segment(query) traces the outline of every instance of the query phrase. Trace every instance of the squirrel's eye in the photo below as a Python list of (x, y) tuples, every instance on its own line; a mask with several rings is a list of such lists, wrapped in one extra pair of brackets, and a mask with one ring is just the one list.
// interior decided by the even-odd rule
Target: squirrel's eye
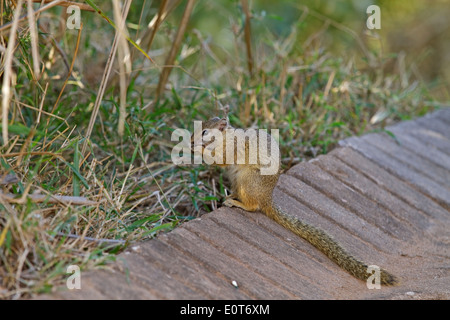
[(202, 131), (202, 136), (206, 134), (207, 134), (208, 130), (206, 129)]

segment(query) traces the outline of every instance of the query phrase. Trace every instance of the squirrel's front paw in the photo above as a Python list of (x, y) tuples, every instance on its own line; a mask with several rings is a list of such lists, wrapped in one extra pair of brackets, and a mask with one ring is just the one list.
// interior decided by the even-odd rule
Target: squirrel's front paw
[(230, 198), (232, 197), (227, 197), (227, 198), (223, 203), (223, 205), (229, 207), (233, 207), (234, 205), (234, 199)]

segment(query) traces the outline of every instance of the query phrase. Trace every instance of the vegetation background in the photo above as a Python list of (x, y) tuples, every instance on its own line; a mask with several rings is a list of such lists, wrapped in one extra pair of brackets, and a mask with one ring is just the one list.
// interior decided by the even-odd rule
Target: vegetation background
[[(1, 86), (0, 191), (0, 298), (15, 299), (50, 290), (65, 283), (67, 266), (75, 264), (83, 269), (106, 268), (119, 252), (134, 242), (150, 238), (218, 207), (227, 190), (227, 180), (219, 168), (203, 166), (175, 166), (169, 156), (176, 142), (170, 140), (174, 128), (193, 128), (193, 120), (202, 120), (221, 113), (221, 107), (229, 103), (231, 123), (237, 127), (279, 128), (284, 169), (328, 151), (342, 138), (380, 130), (396, 121), (411, 119), (447, 105), (450, 98), (450, 6), (447, 0), (334, 1), (204, 0), (162, 0), (78, 1), (82, 8), (80, 29), (68, 29), (68, 22), (74, 13), (67, 13), (67, 1), (18, 0), (2, 0), (0, 7), (0, 82)], [(381, 30), (368, 30), (366, 8), (372, 4), (381, 7)]]

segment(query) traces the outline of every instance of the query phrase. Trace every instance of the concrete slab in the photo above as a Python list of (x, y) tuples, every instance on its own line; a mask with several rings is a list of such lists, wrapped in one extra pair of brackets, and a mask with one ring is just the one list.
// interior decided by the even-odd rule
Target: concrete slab
[(450, 155), (450, 139), (448, 139), (440, 133), (419, 125), (415, 122), (411, 121), (400, 123), (394, 126), (386, 127), (387, 130), (391, 131), (399, 137), (407, 137), (414, 138), (420, 141), (417, 143), (424, 145), (428, 148), (433, 148), (447, 155)]
[[(426, 216), (436, 218), (439, 220), (447, 217), (448, 211), (436, 201), (434, 201), (425, 193), (421, 192), (419, 188), (405, 180), (395, 176), (374, 162), (369, 160), (360, 153), (351, 148), (346, 147), (344, 148), (338, 148), (331, 152), (332, 155), (336, 157), (341, 161), (391, 194), (395, 197), (402, 200), (425, 214)], [(433, 219), (428, 219), (428, 221), (433, 221)]]
[(370, 134), (360, 138), (361, 143), (366, 143), (376, 147), (379, 150), (390, 155), (391, 158), (395, 159), (404, 164), (409, 168), (439, 183), (448, 190), (446, 182), (450, 180), (450, 172), (435, 161), (439, 159), (431, 160), (423, 154), (428, 151), (419, 144), (415, 149), (410, 150), (401, 141), (406, 142), (405, 138), (399, 135), (398, 143), (391, 137), (386, 134)]
[[(327, 157), (320, 156), (317, 161), (313, 163), (321, 168), (334, 177), (351, 190), (353, 190), (369, 199), (387, 211), (385, 214), (396, 218), (403, 227), (407, 228), (410, 233), (415, 234), (421, 230), (426, 230), (434, 226), (427, 217), (426, 213), (413, 207), (406, 202), (392, 194), (358, 171), (352, 168), (337, 157), (333, 156), (337, 153), (332, 151)], [(351, 152), (345, 153), (345, 158), (351, 157)]]
[[(417, 153), (433, 164), (432, 165), (434, 168), (435, 166), (444, 171), (444, 175), (448, 176), (447, 172), (450, 170), (450, 154), (448, 154), (444, 151), (442, 151), (428, 144), (423, 144), (419, 139), (412, 135), (405, 133), (400, 129), (393, 127), (391, 131), (393, 133), (397, 136), (395, 139), (399, 142), (401, 146), (408, 150), (408, 151)], [(446, 151), (450, 152), (450, 148)]]
[[(438, 174), (435, 179), (431, 178), (429, 173), (426, 173), (426, 165), (419, 171), (409, 165), (410, 161), (405, 162), (386, 151), (358, 138), (350, 138), (340, 142), (341, 146), (348, 146), (359, 152), (367, 158), (373, 161), (386, 170), (391, 174), (396, 176), (406, 181), (428, 196), (431, 197), (440, 204), (447, 208), (450, 206), (450, 194), (447, 186), (442, 188), (443, 181)], [(374, 141), (377, 136), (373, 136)], [(405, 161), (405, 156), (401, 158)], [(424, 164), (421, 160), (420, 164)], [(419, 164), (415, 164), (416, 168)], [(398, 146), (399, 150), (402, 147)]]
[(296, 166), (289, 171), (290, 174), (300, 179), (316, 190), (319, 190), (329, 198), (359, 217), (367, 223), (375, 226), (388, 235), (389, 241), (393, 238), (407, 241), (412, 239), (413, 235), (417, 230), (413, 228), (408, 228), (407, 224), (394, 214), (387, 208), (370, 199), (354, 189), (352, 183), (348, 184), (343, 183), (324, 170), (313, 164), (322, 162), (330, 157), (321, 157), (325, 159), (318, 159), (312, 163), (307, 163)]

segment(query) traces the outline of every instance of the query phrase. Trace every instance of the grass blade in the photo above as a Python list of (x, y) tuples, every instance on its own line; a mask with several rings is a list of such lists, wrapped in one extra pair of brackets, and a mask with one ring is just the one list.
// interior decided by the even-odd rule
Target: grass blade
[(71, 164), (63, 160), (62, 160), (73, 172), (76, 176), (83, 184), (87, 189), (90, 189), (90, 187), (86, 180), (84, 178), (79, 171), (78, 168)]
[(6, 146), (8, 143), (8, 118), (9, 107), (11, 95), (11, 79), (13, 74), (12, 67), (13, 57), (15, 49), (16, 35), (19, 19), (23, 2), (23, 0), (19, 0), (14, 14), (12, 28), (11, 27), (4, 65), (3, 83), (1, 91), (2, 95), (2, 111), (1, 115), (2, 121), (2, 130), (3, 144)]
[[(73, 178), (73, 196), (77, 197), (80, 196), (80, 180), (77, 174), (76, 175), (74, 171)], [(76, 145), (75, 143), (74, 162), (74, 168), (76, 168), (79, 174), (80, 163), (79, 162), (79, 141), (77, 141)]]
[(188, 0), (174, 40), (173, 40), (171, 48), (169, 53), (166, 59), (164, 67), (161, 73), (156, 93), (158, 98), (164, 90), (166, 84), (177, 54), (181, 45), (184, 34), (192, 11), (194, 6), (195, 0)]

